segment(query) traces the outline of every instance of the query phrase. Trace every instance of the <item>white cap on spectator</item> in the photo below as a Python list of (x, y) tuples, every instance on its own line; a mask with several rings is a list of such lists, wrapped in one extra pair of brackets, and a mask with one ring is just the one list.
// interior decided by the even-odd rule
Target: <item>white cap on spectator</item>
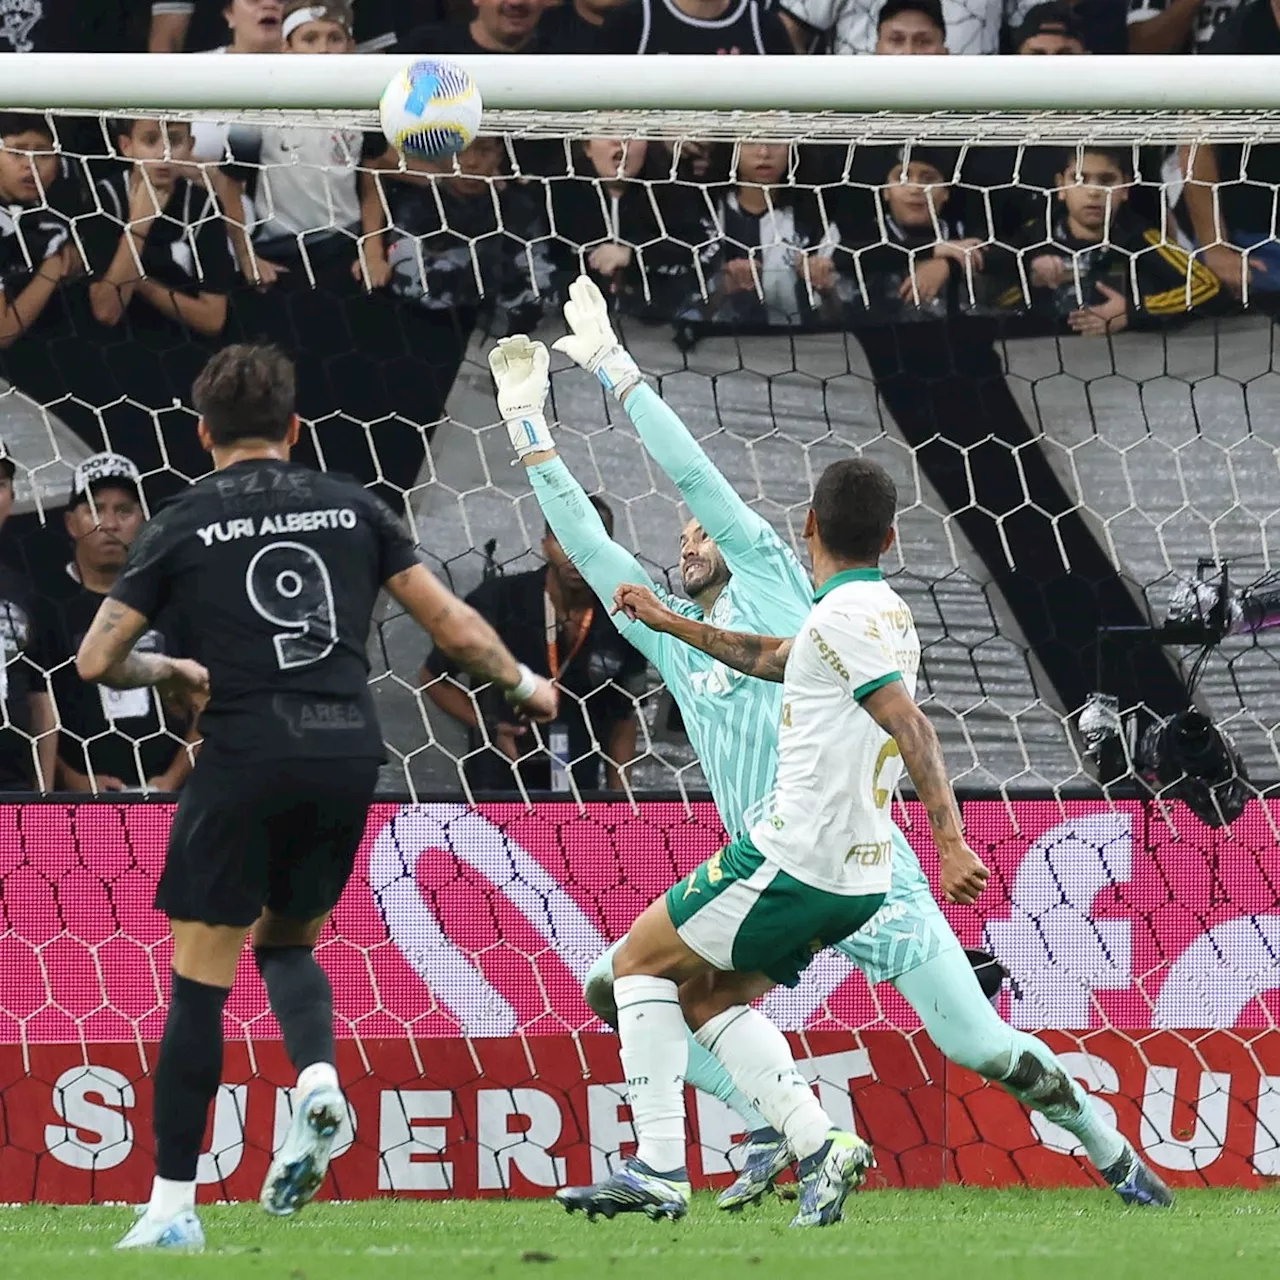
[(141, 476), (135, 464), (128, 458), (118, 453), (106, 451), (92, 455), (77, 466), (75, 470), (68, 506), (73, 507), (86, 500), (99, 487), (111, 482), (131, 488), (140, 496), (141, 486)]
[(9, 451), (7, 445), (2, 438), (0, 441), (0, 469), (11, 481), (16, 473), (16, 463)]
[(286, 41), (299, 27), (308, 23), (323, 20), (338, 23), (350, 36), (352, 23), (350, 6), (346, 3), (317, 3), (294, 9), (285, 16), (281, 27), (282, 39)]

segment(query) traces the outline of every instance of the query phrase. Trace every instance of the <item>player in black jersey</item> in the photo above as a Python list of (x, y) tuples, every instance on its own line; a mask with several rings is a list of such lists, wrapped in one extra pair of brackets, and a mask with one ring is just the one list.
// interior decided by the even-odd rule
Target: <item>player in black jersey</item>
[[(248, 934), (291, 1060), (299, 1074), (293, 1126), (267, 1177), (261, 1202), (270, 1213), (291, 1214), (314, 1195), (326, 1171), (334, 1135), (345, 1112), (335, 1067), (331, 987), (311, 951), (351, 872), (384, 751), (369, 685), (366, 642), (378, 590), (384, 587), (462, 667), (499, 685), (532, 719), (549, 720), (557, 709), (555, 688), (517, 663), (490, 626), (419, 564), (413, 544), (386, 506), (355, 482), (289, 462), (299, 431), (292, 364), (274, 347), (229, 346), (211, 359), (193, 387), (201, 440), (216, 468), (161, 511), (138, 535), (124, 569), (85, 637), (76, 661), (81, 677), (115, 688), (154, 687), (200, 706), (204, 744), (175, 817), (155, 905), (170, 918), (174, 939), (172, 997), (155, 1072), (154, 1109), (157, 1173), (149, 1206), (119, 1246), (199, 1249), (204, 1239), (194, 1208), (197, 1159), (223, 1064), (222, 1012)], [(134, 644), (163, 608), (183, 620), (189, 659), (133, 652)]]

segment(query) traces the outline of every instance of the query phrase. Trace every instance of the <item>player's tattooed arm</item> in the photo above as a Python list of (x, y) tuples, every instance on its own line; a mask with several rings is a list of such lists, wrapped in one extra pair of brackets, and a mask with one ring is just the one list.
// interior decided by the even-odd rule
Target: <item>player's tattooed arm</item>
[(543, 677), (536, 677), (522, 668), (495, 630), (474, 608), (458, 598), (442, 584), (420, 563), (392, 576), (384, 585), (392, 596), (432, 638), (443, 652), (472, 674), (494, 683), (509, 693), (525, 713), (539, 721), (552, 720), (558, 707), (558, 696), (554, 686)]
[(613, 613), (622, 613), (630, 620), (642, 622), (652, 630), (667, 633), (734, 669), (757, 678), (775, 682), (783, 681), (787, 659), (794, 639), (736, 632), (718, 628), (680, 614), (663, 604), (651, 589), (639, 584), (625, 583), (619, 586), (615, 594)]
[(142, 613), (109, 597), (102, 604), (81, 645), (75, 664), (82, 679), (118, 689), (154, 687), (165, 697), (198, 712), (208, 697), (208, 672), (202, 665), (191, 660), (171, 657), (161, 654), (138, 654), (133, 652), (133, 645), (146, 629), (149, 620)]
[(989, 872), (965, 840), (960, 811), (949, 779), (942, 748), (935, 729), (898, 679), (865, 696), (861, 704), (895, 743), (926, 812), (940, 859), (943, 892), (950, 902), (968, 904), (976, 901), (986, 883)]

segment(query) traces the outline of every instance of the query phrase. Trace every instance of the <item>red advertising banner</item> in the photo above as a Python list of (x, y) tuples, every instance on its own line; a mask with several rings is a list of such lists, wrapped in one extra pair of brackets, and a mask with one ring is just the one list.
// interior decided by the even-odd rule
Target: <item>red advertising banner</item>
[[(588, 1012), (579, 989), (587, 968), (645, 904), (717, 847), (721, 835), (711, 806), (653, 805), (381, 805), (373, 810), (357, 873), (321, 949), (333, 981), (353, 1128), (334, 1167), (334, 1195), (540, 1195), (565, 1181), (596, 1177), (631, 1139), (614, 1040)], [(1280, 1173), (1280, 1032), (1274, 1031), (1280, 952), (1280, 860), (1270, 815), (1255, 805), (1229, 832), (1208, 831), (1179, 809), (1169, 822), (1151, 805), (967, 802), (967, 828), (994, 875), (980, 907), (947, 911), (963, 942), (993, 950), (1011, 970), (1017, 995), (1002, 996), (1001, 1011), (1016, 1024), (1041, 1033), (1170, 1182), (1252, 1185)], [(128, 1199), (143, 1196), (151, 1171), (149, 1066), (163, 1021), (169, 953), (164, 920), (150, 907), (172, 810), (151, 804), (28, 805), (0, 809), (0, 1200)], [(877, 1147), (881, 1178), (890, 1184), (1087, 1182), (1070, 1137), (971, 1076), (945, 1065), (893, 987), (870, 988), (841, 956), (822, 956), (800, 988), (770, 997), (767, 1011), (786, 1028), (833, 1116), (854, 1119)], [(210, 1197), (256, 1196), (271, 1148), (288, 1121), (290, 1075), (257, 973), (246, 965), (228, 1009), (228, 1064), (200, 1172)], [(690, 1095), (691, 1169), (701, 1181), (728, 1178), (736, 1119), (715, 1099)], [(927, 870), (933, 861), (910, 807), (902, 818)]]

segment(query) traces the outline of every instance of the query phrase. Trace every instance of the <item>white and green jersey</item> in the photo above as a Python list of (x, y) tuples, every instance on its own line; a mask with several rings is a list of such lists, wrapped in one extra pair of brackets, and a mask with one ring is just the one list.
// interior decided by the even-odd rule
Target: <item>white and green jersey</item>
[(891, 887), (894, 827), (890, 806), (904, 766), (896, 743), (861, 705), (861, 700), (890, 682), (901, 680), (913, 698), (920, 661), (919, 641), (910, 609), (874, 567), (837, 573), (814, 594), (814, 606), (795, 636), (785, 670), (776, 790), (770, 813), (752, 828), (751, 837), (758, 850), (796, 879), (824, 892), (853, 895), (885, 892)]
[[(812, 586), (793, 551), (761, 516), (752, 511), (716, 468), (676, 415), (651, 388), (642, 385), (627, 398), (626, 407), (648, 451), (676, 484), (692, 513), (721, 550), (732, 576), (706, 619), (718, 628), (786, 637), (795, 634), (811, 606)], [(618, 614), (614, 619), (621, 633), (652, 662), (671, 691), (721, 817), (731, 837), (745, 832), (745, 816), (774, 786), (782, 686), (743, 675), (698, 650)], [(598, 597), (611, 605), (616, 587), (625, 581), (651, 586), (672, 609), (701, 621), (703, 609), (660, 588), (632, 555), (609, 539), (598, 514), (561, 460), (556, 459), (529, 469), (533, 487), (554, 534)]]

